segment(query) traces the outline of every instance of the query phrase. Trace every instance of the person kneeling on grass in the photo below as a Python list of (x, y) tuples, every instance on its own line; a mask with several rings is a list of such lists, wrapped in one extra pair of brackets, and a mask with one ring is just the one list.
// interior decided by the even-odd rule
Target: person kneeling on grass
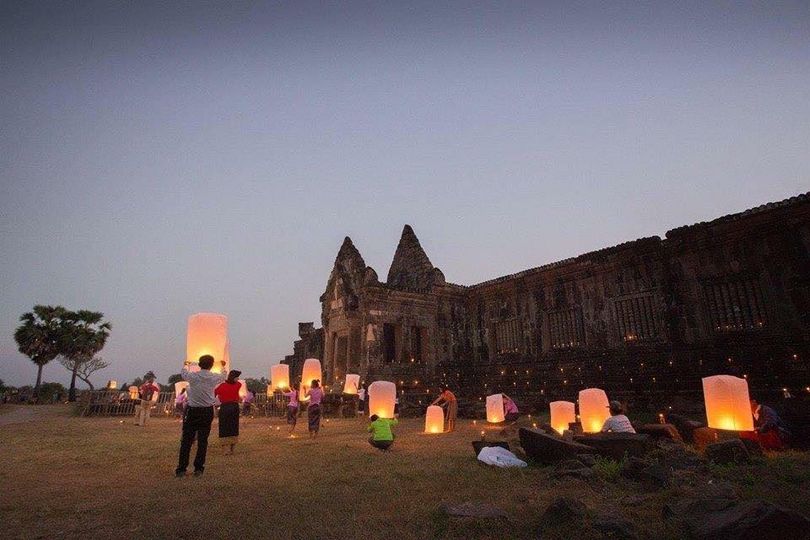
[(502, 394), (503, 405), (504, 411), (504, 419), (509, 422), (516, 422), (520, 414), (517, 406), (512, 398), (505, 394)]
[(381, 418), (376, 415), (370, 417), (371, 423), (367, 430), (373, 434), (369, 439), (369, 443), (376, 448), (383, 450), (387, 450), (392, 446), (395, 437), (391, 428), (398, 424), (397, 418), (389, 419)]
[(606, 419), (601, 430), (602, 432), (623, 433), (636, 433), (636, 432), (627, 416), (623, 414), (624, 410), (622, 405), (619, 401), (613, 400), (609, 404), (610, 417)]

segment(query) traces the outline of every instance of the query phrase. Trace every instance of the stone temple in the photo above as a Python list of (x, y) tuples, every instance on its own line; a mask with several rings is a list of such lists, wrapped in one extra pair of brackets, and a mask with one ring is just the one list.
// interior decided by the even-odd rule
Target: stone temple
[(293, 354), (284, 359), (298, 375), (304, 358), (322, 358), (326, 385), (339, 385), (346, 373), (358, 373), (366, 380), (394, 380), (405, 395), (433, 394), (443, 381), (473, 400), (501, 391), (515, 395), (524, 403), (542, 403), (556, 399), (575, 400), (579, 389), (597, 386), (620, 398), (656, 401), (680, 394), (700, 393), (700, 377), (723, 372), (747, 378), (753, 392), (810, 393), (810, 193), (706, 222), (677, 228), (660, 237), (644, 238), (472, 285), (449, 283), (424, 250), (412, 228), (406, 224), (384, 281), (365, 261), (349, 237), (342, 242), (321, 298), (321, 327), (301, 322)]

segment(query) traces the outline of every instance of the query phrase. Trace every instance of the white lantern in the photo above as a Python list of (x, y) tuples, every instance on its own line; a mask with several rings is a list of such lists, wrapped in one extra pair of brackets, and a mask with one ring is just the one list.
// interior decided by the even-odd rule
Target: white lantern
[(179, 396), (182, 393), (183, 389), (187, 389), (189, 386), (189, 382), (185, 381), (179, 381), (174, 384), (175, 392), (175, 397)]
[(576, 421), (575, 404), (567, 401), (555, 401), (550, 403), (550, 424), (554, 430), (561, 434), (565, 431), (569, 429), (569, 424)]
[(221, 314), (211, 313), (199, 313), (189, 317), (187, 335), (187, 361), (196, 364), (202, 355), (211, 355), (214, 359), (214, 364), (211, 371), (215, 373), (223, 372), (221, 361), (225, 361), (224, 373), (229, 371), (229, 343), (227, 333), (227, 317)]
[(270, 367), (270, 377), (271, 383), (268, 392), (271, 393), (276, 390), (284, 390), (289, 389), (290, 385), (289, 370), (289, 365), (285, 364), (277, 364)]
[(491, 423), (499, 423), (505, 421), (503, 401), (503, 397), (501, 393), (487, 396), (486, 401), (486, 411), (487, 421)]
[(753, 418), (749, 399), (748, 384), (746, 380), (728, 375), (717, 375), (704, 378), (702, 380), (708, 427), (718, 429), (736, 431), (754, 431)]
[(137, 400), (139, 396), (139, 392), (138, 387), (133, 385), (128, 387), (129, 397), (132, 400)]
[(160, 394), (159, 390), (158, 392), (153, 392), (151, 398), (151, 402), (156, 403), (158, 402)]
[(396, 386), (393, 382), (383, 381), (375, 381), (368, 387), (369, 405), (369, 416), (376, 415), (381, 418), (394, 418), (395, 413), (396, 395)]
[(321, 369), (321, 362), (317, 359), (311, 358), (305, 360), (302, 369), (302, 374), (300, 388), (300, 398), (308, 402), (309, 397), (304, 397), (307, 391), (310, 387), (313, 380), (322, 380)]
[(247, 395), (248, 388), (247, 387), (246, 381), (242, 379), (239, 379), (238, 382), (240, 383), (240, 387), (238, 392), (239, 394), (240, 399), (244, 399)]
[(351, 394), (353, 395), (358, 393), (360, 378), (359, 374), (347, 374), (345, 380), (343, 393), (347, 394)]
[(107, 389), (110, 390), (116, 390), (117, 388), (117, 381), (115, 380), (109, 380), (107, 384)]
[(608, 397), (603, 390), (596, 388), (589, 388), (579, 392), (579, 406), (580, 420), (582, 427), (584, 433), (595, 433), (600, 432), (606, 420), (610, 417)]
[(425, 433), (443, 433), (444, 429), (444, 412), (441, 406), (432, 405), (427, 408), (425, 420)]

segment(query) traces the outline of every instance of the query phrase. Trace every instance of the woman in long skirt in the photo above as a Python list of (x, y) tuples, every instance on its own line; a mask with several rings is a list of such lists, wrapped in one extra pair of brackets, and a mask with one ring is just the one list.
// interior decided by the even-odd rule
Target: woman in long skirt
[(235, 446), (238, 442), (239, 432), (239, 418), (240, 414), (239, 395), (241, 384), (237, 379), (242, 373), (236, 370), (231, 370), (226, 380), (215, 388), (215, 393), (221, 404), (219, 411), (219, 436), (220, 442), (226, 449), (226, 454), (233, 454)]
[(284, 392), (283, 396), (288, 398), (289, 400), (287, 408), (287, 423), (290, 427), (289, 434), (291, 438), (293, 436), (293, 432), (296, 427), (299, 407), (298, 392), (295, 386), (291, 386), (288, 392)]
[(320, 427), (321, 409), (321, 403), (324, 395), (323, 391), (320, 387), (320, 381), (316, 380), (312, 380), (310, 389), (306, 392), (306, 396), (309, 397), (309, 403), (307, 411), (309, 433), (311, 437), (317, 436)]

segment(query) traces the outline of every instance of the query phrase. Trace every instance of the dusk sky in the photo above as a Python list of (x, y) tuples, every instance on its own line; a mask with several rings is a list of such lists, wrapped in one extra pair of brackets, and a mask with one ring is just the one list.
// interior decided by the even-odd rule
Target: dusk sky
[[(161, 2), (3, 2), (0, 10), (0, 379), (13, 385), (34, 384), (36, 367), (18, 351), (12, 335), (20, 314), (40, 303), (103, 311), (114, 327), (102, 356), (112, 364), (93, 379), (127, 381), (152, 368), (162, 382), (182, 367), (187, 316), (198, 311), (218, 311), (229, 316), (232, 365), (250, 377), (266, 376), (270, 365), (291, 352), (299, 321), (320, 321), (320, 297), (343, 237), (349, 235), (369, 265), (385, 278), (404, 223), (411, 224), (431, 259), (453, 283), (470, 284), (766, 203), (810, 190), (810, 2), (685, 4), (507, 2), (481, 5), (404, 2), (335, 3)], [(44, 380), (68, 382), (68, 372), (57, 361), (45, 366)]]

